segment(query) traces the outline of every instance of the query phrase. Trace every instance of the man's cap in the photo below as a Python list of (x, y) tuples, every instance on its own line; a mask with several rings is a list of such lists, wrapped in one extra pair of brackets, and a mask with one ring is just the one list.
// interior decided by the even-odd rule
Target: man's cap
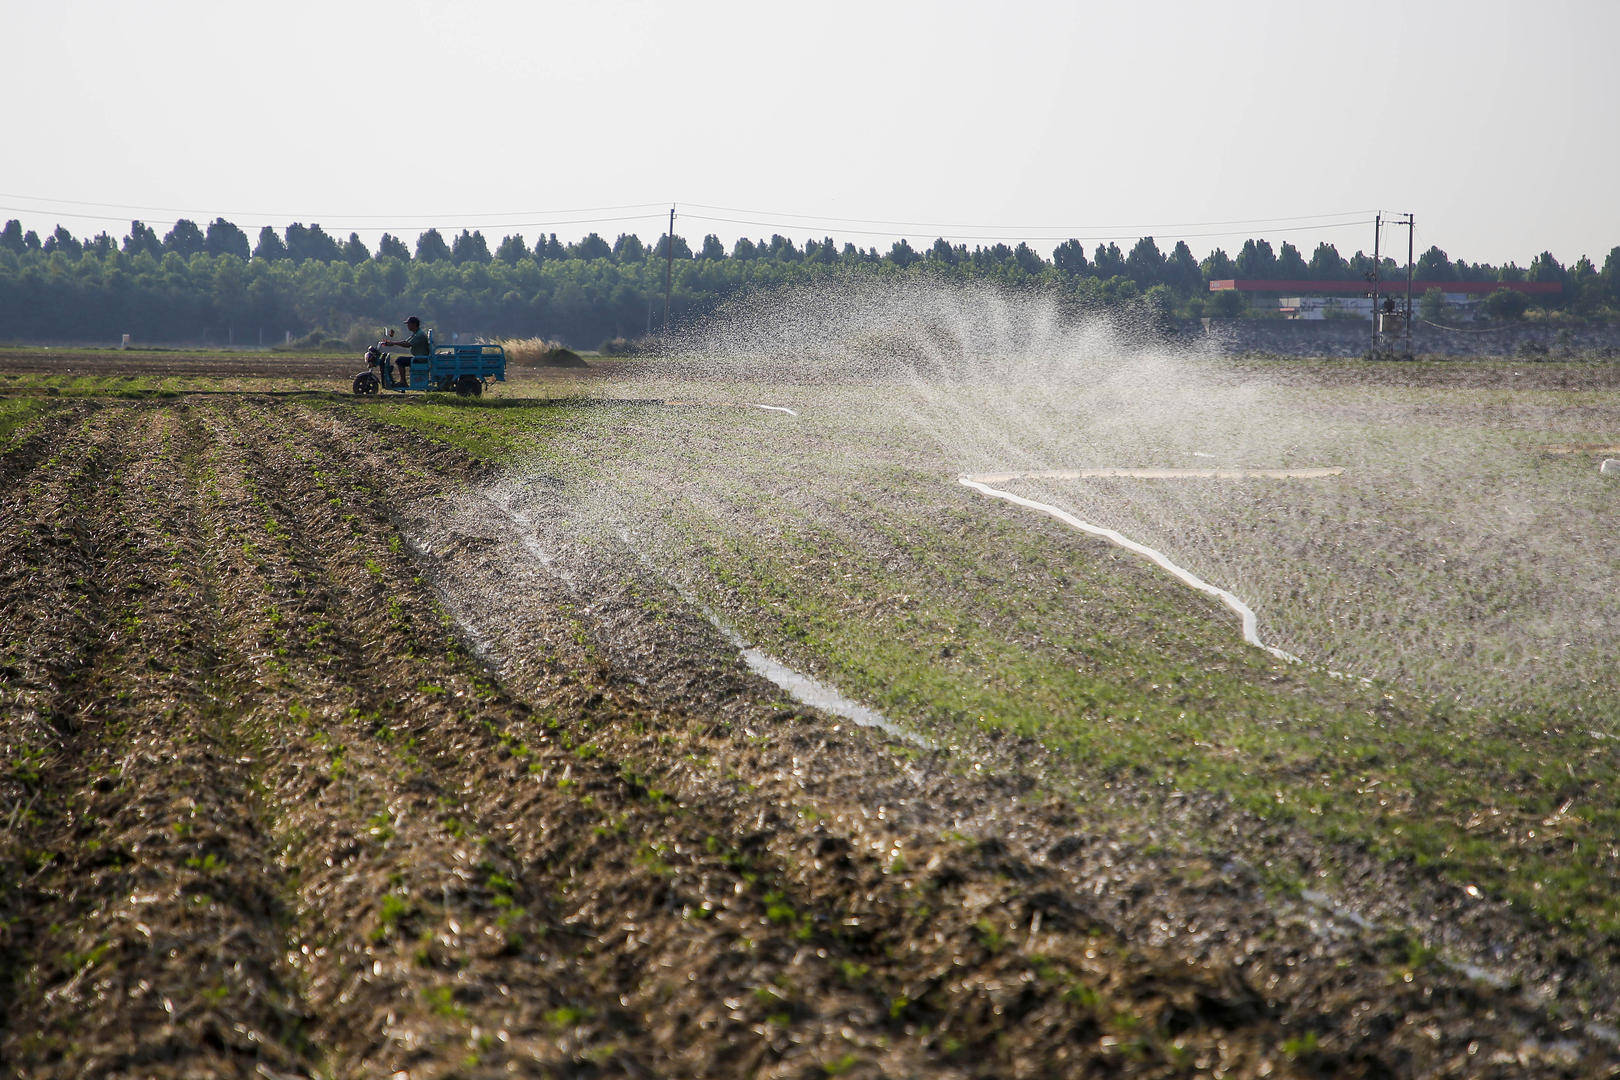
[(414, 315), (406, 317), (405, 321), (407, 324), (412, 323), (420, 323), (420, 319)]

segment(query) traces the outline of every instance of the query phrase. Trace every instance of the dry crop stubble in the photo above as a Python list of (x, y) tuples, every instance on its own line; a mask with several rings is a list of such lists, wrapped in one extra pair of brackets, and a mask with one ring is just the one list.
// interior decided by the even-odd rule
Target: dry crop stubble
[[(333, 410), (285, 400), (210, 398), (170, 403), (105, 403), (66, 471), (31, 463), (0, 537), (14, 551), (64, 551), (63, 571), (39, 579), (70, 605), (82, 569), (96, 582), (73, 627), (21, 658), (43, 713), (75, 702), (56, 674), (79, 669), (107, 745), (74, 749), (75, 761), (128, 763), (123, 788), (89, 794), (66, 756), (39, 779), (39, 801), (110, 824), (74, 839), (6, 895), (18, 918), (22, 978), (6, 993), (7, 1042), (37, 1029), (24, 1075), (71, 1075), (111, 1053), (158, 1054), (189, 1038), (196, 1071), (244, 1072), (269, 1052), (220, 1020), (238, 1012), (280, 1048), (279, 1070), (492, 1074), (511, 1064), (602, 1075), (1029, 1074), (1121, 1068), (1152, 1076), (1230, 1065), (1236, 1073), (1382, 1065), (1412, 1073), (1471, 1072), (1467, 1040), (1480, 1036), (1487, 1058), (1556, 1025), (1535, 1008), (1431, 966), (1389, 995), (1384, 955), (1366, 939), (1326, 953), (1241, 877), (1165, 886), (1167, 863), (1059, 805), (1028, 807), (1029, 777), (975, 779), (790, 708), (758, 683), (713, 673), (734, 661), (676, 625), (672, 648), (703, 677), (675, 687), (645, 657), (670, 643), (646, 603), (665, 604), (672, 625), (693, 617), (626, 553), (583, 542), (564, 554), (584, 596), (545, 595), (521, 626), (536, 661), (497, 683), (459, 644), (418, 573), (505, 577), (488, 543), (413, 559), (398, 541), (452, 487), (481, 473), (464, 455)], [(149, 874), (186, 902), (154, 901), (178, 947), (215, 950), (193, 967), (120, 938), (98, 955), (104, 917)], [(76, 987), (167, 985), (178, 1011), (118, 1042), (123, 1006), (93, 1002), (66, 1032), (47, 988), (78, 977)], [(1556, 1072), (1571, 1051), (1546, 1039), (1519, 1070)], [(71, 926), (73, 965), (59, 966), (50, 923)], [(240, 971), (209, 966), (230, 956), (260, 957)], [(100, 865), (109, 839), (129, 855)], [(542, 539), (568, 533), (560, 512)], [(1019, 758), (984, 757), (993, 773)]]
[[(528, 506), (528, 518), (539, 531), (541, 542), (560, 565), (557, 572), (562, 579), (578, 583), (582, 611), (593, 612), (598, 620), (597, 640), (605, 644), (609, 659), (630, 671), (649, 676), (660, 668), (655, 655), (667, 660), (666, 650), (679, 647), (677, 643), (690, 637), (678, 626), (656, 641), (626, 637), (625, 628), (628, 623), (625, 607), (614, 598), (616, 588), (639, 597), (631, 602), (648, 604), (650, 613), (664, 612), (678, 599), (666, 588), (660, 589), (656, 581), (638, 579), (633, 587), (627, 586), (622, 578), (639, 562), (626, 552), (612, 550), (612, 545), (602, 545), (599, 530), (594, 529), (590, 510), (582, 508), (581, 500), (587, 500), (590, 480), (581, 479), (583, 491), (570, 490), (569, 484), (548, 482), (539, 488), (547, 497)], [(1286, 828), (1269, 833), (1246, 815), (1233, 816), (1230, 808), (1223, 809), (1214, 801), (1195, 799), (1187, 808), (1191, 816), (1207, 816), (1203, 827), (1224, 834), (1230, 829), (1232, 833), (1226, 840), (1241, 850), (1264, 851), (1268, 845), (1279, 851), (1278, 839), (1288, 841), (1282, 848), (1298, 844), (1297, 839), (1290, 839)], [(430, 530), (424, 545), (430, 550), (446, 552), (451, 559), (459, 558), (471, 547), (498, 563), (502, 560), (521, 557), (516, 552), (522, 545), (511, 541), (511, 551), (499, 546), (496, 528), (488, 518), (475, 518), (449, 528), (450, 538), (434, 540)], [(1345, 851), (1334, 851), (1330, 845), (1326, 850), (1318, 850), (1309, 858), (1319, 865), (1333, 865), (1343, 860), (1358, 876), (1365, 875), (1374, 895), (1397, 884), (1394, 879), (1379, 878), (1376, 873), (1377, 861)], [(926, 836), (930, 830), (915, 820), (921, 807), (952, 801), (913, 792), (896, 796), (895, 812), (906, 824), (907, 829), (919, 828)], [(750, 768), (741, 773), (753, 783), (768, 787), (773, 776), (796, 777), (805, 771), (805, 762), (779, 759), (776, 768)], [(1150, 850), (1145, 851), (1138, 845), (1128, 849), (1124, 858), (1143, 872), (1143, 880), (1162, 880), (1168, 876), (1167, 868), (1176, 864), (1171, 860), (1157, 866)], [(489, 620), (478, 625), (480, 639), (487, 640), (491, 629), (497, 629), (509, 621), (508, 611), (517, 611), (521, 623), (521, 604), (505, 608), (491, 603)], [(1142, 814), (1147, 822), (1154, 820), (1153, 803), (1163, 801), (1163, 796), (1143, 790), (1138, 801), (1122, 800), (1131, 813)], [(1224, 926), (1210, 935), (1207, 920), (1201, 931), (1193, 936), (1200, 949), (1213, 947), (1211, 942), (1237, 943), (1227, 935), (1232, 927)], [(836, 581), (844, 575), (828, 572), (826, 567), (818, 564), (799, 575), (788, 574), (789, 579), (802, 583), (807, 580)], [(548, 421), (547, 434), (578, 449), (582, 439), (588, 440), (588, 433), (575, 430), (552, 431)], [(1143, 913), (1133, 899), (1118, 916), (1148, 932), (1154, 921), (1149, 919), (1134, 923)], [(1358, 953), (1350, 964), (1364, 970), (1363, 965), (1384, 963), (1375, 959), (1384, 947), (1380, 945)], [(1084, 866), (1093, 882), (1100, 883), (1106, 876), (1097, 876), (1099, 869), (1113, 864), (1105, 846), (1099, 861)], [(1433, 895), (1407, 881), (1406, 887), (1419, 893), (1420, 907), (1430, 906), (1430, 912), (1437, 915), (1439, 906)], [(1117, 903), (1119, 896), (1152, 896), (1158, 891), (1151, 887), (1136, 891), (1124, 886), (1121, 893), (1106, 891), (1110, 903)], [(785, 755), (789, 750), (778, 738), (763, 738), (756, 753), (768, 755), (772, 747)], [(793, 794), (790, 786), (776, 801), (780, 803), (797, 803), (803, 796)], [(441, 504), (421, 511), (428, 518), (442, 518), (446, 508)], [(810, 804), (817, 815), (835, 816), (821, 801), (811, 800)], [(1374, 996), (1382, 998), (1385, 993), (1382, 977), (1373, 976)], [(1231, 883), (1219, 880), (1202, 884), (1198, 888), (1231, 889)], [(1417, 1012), (1414, 1003), (1403, 998), (1396, 1013)], [(1386, 912), (1393, 917), (1411, 917), (1411, 911), (1392, 906)], [(1184, 913), (1162, 921), (1164, 925), (1178, 925), (1185, 917)], [(1130, 782), (1120, 783), (1116, 773), (1106, 786), (1131, 787)], [(785, 566), (773, 562), (765, 571), (772, 573), (788, 570)], [(480, 601), (487, 604), (498, 598), (494, 592), (481, 595)], [(1247, 839), (1259, 841), (1252, 850), (1240, 835), (1245, 833), (1251, 834)], [(666, 614), (653, 619), (662, 627), (671, 621)], [(503, 642), (497, 638), (494, 644), (496, 653), (504, 653)], [(1044, 832), (1034, 827), (1029, 834), (1032, 842)], [(1527, 962), (1534, 958), (1534, 942), (1525, 954)], [(423, 525), (406, 523), (407, 532), (414, 532)], [(869, 788), (876, 780), (869, 775), (861, 782)], [(1247, 916), (1258, 915), (1263, 922), (1270, 920), (1249, 908)], [(714, 660), (701, 661), (694, 659), (693, 664), (713, 665)], [(827, 751), (823, 749), (811, 758), (819, 761)], [(1336, 961), (1327, 961), (1323, 966), (1335, 970)], [(960, 819), (947, 819), (949, 825), (961, 825)], [(593, 457), (598, 467), (605, 470), (609, 467)], [(624, 473), (614, 468), (612, 475), (622, 478)], [(1312, 920), (1302, 916), (1299, 925), (1303, 926)], [(447, 587), (453, 590), (459, 586), (453, 579)], [(1254, 887), (1252, 879), (1239, 892)], [(1100, 823), (1088, 822), (1088, 828), (1097, 829)], [(1360, 948), (1367, 944), (1351, 942), (1353, 948)], [(1400, 956), (1406, 956), (1406, 946), (1400, 946)], [(875, 647), (868, 635), (867, 649)], [(582, 539), (593, 535), (595, 540), (588, 543)], [(1220, 878), (1228, 877), (1231, 871), (1222, 871)], [(689, 448), (697, 444), (687, 441), (682, 444)], [(1210, 903), (1207, 895), (1201, 898), (1202, 903)], [(579, 451), (591, 457), (591, 449)], [(1309, 953), (1314, 951), (1306, 945), (1302, 951)], [(787, 823), (777, 822), (778, 827), (785, 829)], [(1289, 687), (1282, 687), (1284, 693), (1292, 692)], [(575, 520), (574, 513), (582, 515), (581, 519)], [(1298, 960), (1287, 965), (1291, 970)], [(1060, 761), (1051, 762), (1062, 769)], [(470, 568), (461, 577), (470, 576)], [(1217, 951), (1225, 947), (1215, 943)], [(878, 821), (884, 817), (879, 809)], [(1264, 933), (1274, 934), (1274, 928)], [(688, 687), (679, 693), (690, 692)]]
[(241, 764), (222, 725), (208, 584), (183, 557), (191, 521), (175, 501), (174, 413), (150, 410), (130, 416), (97, 415), (117, 433), (107, 437), (113, 447), (81, 506), (104, 545), (84, 571), (108, 601), (98, 639), (79, 654), (83, 665), (45, 708), (68, 733), (56, 766), (41, 777), (52, 806), (25, 834), (41, 864), (29, 884), (50, 919), (28, 921), (32, 936), (21, 957), (5, 1035), (7, 1057), (33, 1076), (148, 1069), (162, 1060), (187, 1062), (181, 1068), (214, 1071), (238, 1055), (262, 1053), (268, 1065), (297, 1068), (303, 1059), (296, 1033), (302, 1014), (286, 983), (275, 913), (279, 877), (261, 858), (236, 859), (236, 852), (263, 850)]
[[(700, 1018), (722, 1003), (731, 1019), (747, 1022), (751, 1011), (767, 1005), (763, 1052), (782, 1054), (783, 1044), (820, 1029), (823, 1060), (836, 1061), (853, 1052), (859, 1061), (915, 1053), (904, 1040), (883, 1051), (887, 1036), (861, 1035), (869, 1027), (917, 1038), (949, 1060), (996, 1036), (986, 1024), (995, 1013), (1001, 979), (987, 981), (970, 964), (958, 979), (937, 987), (937, 980), (970, 957), (983, 955), (983, 930), (962, 906), (944, 902), (941, 910), (911, 894), (912, 884), (889, 873), (897, 842), (883, 816), (840, 819), (863, 824), (856, 837), (827, 836), (818, 816), (806, 819), (787, 808), (803, 766), (787, 767), (769, 749), (781, 741), (807, 752), (814, 743), (781, 729), (787, 723), (796, 731), (819, 726), (756, 704), (747, 708), (751, 730), (721, 730), (706, 716), (682, 717), (688, 699), (639, 722), (632, 717), (591, 725), (590, 760), (635, 761), (675, 798), (679, 813), (663, 823), (663, 838), (653, 840), (656, 862), (678, 888), (691, 861), (703, 868), (699, 891), (683, 903), (688, 924), (725, 931), (740, 900), (753, 913), (723, 967), (747, 973), (730, 997), (720, 984), (700, 978)], [(1078, 1047), (1064, 1047), (1061, 1026), (1023, 1034), (1049, 1053), (1077, 1053), (1100, 1036), (1107, 1046), (1129, 1042), (1099, 1028)], [(1127, 998), (1162, 994), (1170, 972), (1140, 958), (1157, 974), (1134, 974), (1147, 989), (1125, 991)], [(1113, 995), (1104, 987), (1081, 997), (1081, 1020)], [(1062, 996), (1065, 961), (1053, 956), (1045, 965), (1061, 983), (1043, 994)], [(1050, 947), (1061, 955), (1063, 918), (1055, 915), (1049, 924)], [(1118, 948), (1083, 932), (1085, 951), (1094, 955)], [(1132, 1006), (1119, 1013), (1151, 1030), (1155, 1004), (1144, 1017)], [(1011, 887), (1006, 881), (970, 909), (982, 921), (991, 898)], [(817, 755), (852, 751), (822, 734)], [(603, 613), (623, 612), (610, 593), (592, 602)], [(715, 962), (689, 950), (685, 964)], [(929, 1035), (918, 1033), (919, 1018), (932, 1018)], [(785, 1012), (770, 1012), (775, 999), (792, 1006)], [(738, 884), (716, 890), (710, 876)], [(940, 972), (920, 980), (917, 965)], [(895, 950), (907, 956), (906, 963), (884, 958)], [(934, 939), (918, 956), (919, 936)], [(1015, 1045), (1008, 1052), (1028, 1054), (1032, 1048)], [(850, 986), (849, 971), (863, 975)], [(773, 958), (786, 942), (789, 953)]]
[[(1093, 731), (1105, 719), (1122, 750), (1102, 757), (1175, 783), (1208, 786), (1273, 819), (1441, 871), (1459, 887), (1486, 888), (1601, 941), (1611, 918), (1612, 816), (1602, 790), (1615, 765), (1612, 747), (1568, 723), (1529, 726), (1511, 712), (1475, 712), (1426, 700), (1397, 684), (1364, 691), (1309, 670), (1269, 675), (1217, 641), (1230, 630), (1219, 615), (1206, 631), (1181, 603), (1148, 604), (1159, 590), (1134, 575), (1097, 579), (1070, 553), (1085, 549), (1059, 533), (968, 508), (945, 528), (926, 508), (949, 500), (929, 485), (949, 483), (922, 466), (915, 438), (860, 406), (858, 387), (785, 385), (783, 400), (803, 413), (795, 422), (734, 407), (760, 388), (757, 375), (707, 369), (684, 385), (661, 376), (670, 406), (627, 409), (607, 417), (558, 413), (532, 436), (549, 484), (567, 480), (577, 536), (624, 527), (658, 564), (734, 622), (804, 666), (832, 671), (837, 681), (926, 726), (955, 709), (956, 693), (996, 724), (1048, 739), (1095, 760), (1099, 740), (1066, 723), (1062, 697), (1099, 702), (1110, 715), (1080, 717)], [(1093, 679), (1079, 683), (1045, 662), (1060, 645)], [(1577, 872), (1539, 823), (1551, 816), (1576, 852)], [(1374, 385), (1365, 408), (1377, 416), (1399, 392)], [(1291, 383), (1273, 368), (1286, 390), (1310, 400), (1314, 393), (1310, 372)], [(1578, 822), (1554, 811), (1572, 798), (1592, 815)], [(1506, 410), (1524, 420), (1548, 415), (1545, 402)], [(521, 410), (500, 417), (512, 433), (525, 431)], [(868, 618), (895, 609), (896, 596), (906, 596), (904, 618)], [(1464, 364), (1457, 378), (1472, 388), (1477, 373)], [(975, 685), (974, 674), (993, 670), (994, 686)], [(1474, 836), (1481, 820), (1491, 823), (1492, 838)], [(994, 633), (953, 639), (981, 624)], [(635, 398), (616, 384), (603, 395)], [(1011, 550), (1024, 565), (1002, 566)], [(1436, 805), (1433, 777), (1444, 779)], [(1376, 889), (1363, 902), (1385, 903)]]

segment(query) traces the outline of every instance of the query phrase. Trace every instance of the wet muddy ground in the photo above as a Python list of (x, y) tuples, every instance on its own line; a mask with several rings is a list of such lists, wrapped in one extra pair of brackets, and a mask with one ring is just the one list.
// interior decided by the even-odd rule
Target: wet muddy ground
[[(1019, 739), (931, 751), (797, 707), (748, 670), (721, 632), (625, 549), (586, 543), (557, 515), (514, 514), (486, 465), (330, 404), (244, 394), (152, 400), (66, 399), (15, 432), (0, 464), (0, 693), (0, 1059), (23, 1077), (132, 1076), (1369, 1076), (1593, 1076), (1620, 1068), (1614, 1033), (1599, 1022), (1614, 1004), (1611, 968), (1505, 909), (1479, 913), (1427, 877), (1338, 850), (1319, 851), (1367, 894), (1401, 897), (1374, 911), (1336, 897), (1279, 898), (1253, 869), (1257, 850), (1297, 842), (1215, 800), (1134, 788), (1129, 777), (1072, 775)], [(1142, 838), (1193, 821), (1231, 840), (1190, 853)], [(1455, 957), (1513, 956), (1510, 976), (1436, 959), (1437, 927)], [(1106, 792), (1107, 815), (1052, 795), (1054, 778)]]

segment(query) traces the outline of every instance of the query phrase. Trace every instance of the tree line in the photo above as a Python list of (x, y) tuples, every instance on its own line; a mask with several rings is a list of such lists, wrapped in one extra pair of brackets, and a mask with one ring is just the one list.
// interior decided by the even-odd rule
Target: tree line
[[(1208, 292), (1208, 282), (1228, 277), (1353, 282), (1376, 272), (1384, 281), (1405, 281), (1404, 265), (1358, 252), (1346, 259), (1331, 243), (1318, 243), (1308, 259), (1294, 245), (1249, 238), (1231, 257), (1219, 247), (1198, 261), (1183, 240), (1164, 252), (1150, 235), (1124, 251), (1116, 243), (1098, 244), (1089, 252), (1077, 238), (1059, 244), (1048, 259), (1025, 243), (967, 247), (940, 239), (920, 251), (901, 238), (884, 250), (822, 240), (738, 239), (729, 249), (712, 233), (695, 249), (678, 234), (647, 244), (634, 234), (620, 234), (612, 244), (595, 232), (565, 245), (552, 232), (530, 245), (522, 235), (505, 235), (493, 248), (478, 230), (463, 230), (447, 239), (435, 228), (419, 234), (413, 246), (385, 233), (373, 252), (354, 232), (342, 241), (315, 224), (260, 228), (254, 241), (237, 225), (219, 217), (205, 226), (180, 220), (162, 236), (139, 220), (120, 241), (105, 232), (82, 240), (60, 225), (45, 239), (11, 219), (0, 231), (0, 340), (97, 341), (129, 333), (141, 342), (279, 343), (286, 335), (361, 339), (412, 310), (446, 333), (550, 337), (583, 349), (613, 338), (633, 338), (663, 323), (665, 257), (673, 250), (672, 320), (698, 317), (739, 290), (772, 287), (839, 273), (926, 275), (1054, 290), (1087, 307), (1140, 306), (1155, 320), (1258, 314), (1241, 292)], [(1554, 281), (1564, 288), (1537, 305), (1549, 318), (1614, 319), (1620, 312), (1620, 246), (1610, 251), (1601, 269), (1585, 256), (1567, 267), (1546, 251), (1525, 267), (1468, 263), (1433, 246), (1416, 261), (1415, 277), (1430, 281)]]

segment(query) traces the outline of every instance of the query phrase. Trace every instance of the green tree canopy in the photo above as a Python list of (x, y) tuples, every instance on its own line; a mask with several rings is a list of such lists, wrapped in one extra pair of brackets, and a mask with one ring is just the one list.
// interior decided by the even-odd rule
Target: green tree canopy
[(1234, 318), (1244, 314), (1248, 306), (1246, 299), (1240, 291), (1230, 289), (1213, 292), (1206, 303), (1206, 309), (1213, 317)]
[(1281, 279), (1294, 280), (1308, 280), (1309, 270), (1301, 254), (1295, 246), (1285, 241), (1280, 246), (1276, 261), (1276, 276)]
[(524, 238), (520, 233), (503, 237), (495, 252), (495, 259), (510, 265), (514, 265), (529, 258), (531, 253)]
[(1439, 322), (1445, 319), (1448, 307), (1443, 291), (1438, 287), (1431, 287), (1422, 294), (1418, 306), (1418, 313), (1422, 318), (1431, 322)]
[(1432, 246), (1417, 258), (1414, 265), (1415, 279), (1427, 281), (1457, 281), (1458, 275), (1448, 255), (1437, 246)]
[(1529, 298), (1523, 293), (1506, 289), (1497, 289), (1488, 295), (1481, 305), (1486, 314), (1494, 319), (1511, 321), (1522, 318), (1529, 306)]
[(85, 246), (63, 226), (58, 225), (44, 243), (43, 250), (47, 252), (59, 251), (71, 258), (76, 259), (82, 255)]
[(976, 247), (971, 258), (972, 265), (979, 270), (992, 273), (1002, 269), (1013, 261), (1013, 249), (1004, 243), (999, 242), (987, 248)]
[(678, 235), (674, 236), (672, 246), (669, 234), (663, 234), (658, 241), (655, 251), (656, 258), (667, 260), (672, 249), (675, 260), (689, 260), (693, 258), (693, 252), (686, 240)]
[(1039, 254), (1025, 242), (1020, 242), (1013, 252), (1013, 261), (1021, 269), (1030, 275), (1037, 275), (1047, 268), (1048, 264)]
[(582, 260), (609, 259), (612, 254), (611, 248), (603, 238), (595, 232), (591, 232), (576, 244), (569, 245), (567, 251), (568, 257)]
[(1277, 260), (1269, 242), (1263, 239), (1257, 240), (1246, 240), (1235, 261), (1237, 276), (1246, 279), (1271, 279), (1277, 277)]
[(646, 260), (647, 254), (646, 247), (636, 234), (620, 234), (613, 245), (612, 254), (615, 261), (624, 264), (640, 263)]
[(287, 226), (285, 239), (288, 256), (296, 262), (315, 261), (323, 262), (340, 261), (342, 257), (341, 249), (337, 242), (317, 224), (306, 226), (296, 223)]
[(1175, 302), (1172, 290), (1168, 284), (1160, 283), (1148, 288), (1142, 298), (1143, 307), (1152, 326), (1161, 331), (1169, 330), (1174, 323)]
[(135, 256), (144, 253), (149, 254), (156, 258), (161, 258), (163, 251), (162, 245), (153, 229), (137, 219), (131, 222), (130, 231), (123, 244), (123, 252), (127, 255)]
[(807, 241), (804, 251), (804, 260), (809, 263), (820, 265), (830, 265), (836, 263), (839, 257), (837, 246), (831, 237), (824, 237), (819, 243), (814, 241)]
[(1198, 292), (1203, 283), (1203, 278), (1198, 264), (1186, 242), (1182, 240), (1177, 242), (1171, 253), (1166, 260), (1164, 274), (1164, 282), (1180, 295), (1185, 296)]
[(368, 261), (371, 257), (368, 249), (356, 232), (351, 232), (350, 237), (342, 244), (341, 253), (342, 260), (352, 266), (361, 264)]
[(1333, 244), (1324, 241), (1318, 243), (1308, 265), (1308, 272), (1311, 280), (1325, 282), (1347, 280), (1352, 277), (1349, 265)]
[(493, 260), (485, 239), (479, 230), (470, 232), (464, 228), (458, 236), (454, 238), (452, 245), (452, 262), (457, 265), (471, 263), (488, 264)]
[(268, 262), (286, 259), (288, 255), (287, 248), (285, 243), (275, 229), (269, 226), (265, 226), (260, 229), (257, 244), (251, 256), (256, 260), (262, 259)]
[(1608, 302), (1620, 306), (1620, 246), (1616, 246), (1609, 251), (1599, 275), (1600, 279), (1604, 286)]
[(1055, 267), (1070, 274), (1080, 275), (1088, 272), (1090, 268), (1083, 245), (1079, 240), (1070, 238), (1057, 245), (1053, 252), (1052, 262)]
[(1605, 290), (1597, 269), (1589, 257), (1583, 254), (1569, 270), (1567, 304), (1581, 313), (1594, 313), (1605, 301)]
[(393, 258), (409, 263), (411, 257), (410, 250), (404, 242), (388, 233), (384, 233), (380, 238), (376, 255), (376, 259)]
[(1369, 275), (1382, 276), (1373, 259), (1363, 251), (1359, 250), (1347, 260), (1350, 280), (1359, 279), (1366, 281), (1370, 281)]
[(186, 259), (206, 251), (206, 241), (203, 231), (192, 221), (180, 218), (163, 238), (164, 251), (171, 251)]
[(207, 228), (204, 243), (204, 251), (210, 255), (234, 255), (246, 261), (252, 254), (247, 236), (243, 230), (221, 217), (217, 217)]
[(1164, 258), (1153, 237), (1148, 236), (1139, 239), (1127, 257), (1125, 272), (1138, 286), (1145, 290), (1162, 282), (1164, 271)]
[(556, 233), (552, 233), (536, 242), (533, 251), (533, 257), (536, 262), (542, 262), (550, 260), (559, 260), (566, 257), (566, 249), (559, 241)]
[[(554, 336), (578, 347), (633, 333), (648, 325), (648, 298), (661, 293), (662, 268), (646, 274), (645, 249), (637, 238), (624, 234), (606, 258), (571, 258), (554, 233), (541, 237), (531, 251), (520, 237), (504, 237), (496, 257), (487, 262), (466, 258), (480, 234), (458, 229), (457, 252), (446, 246), (437, 261), (412, 260), (405, 243), (389, 235), (379, 244), (377, 260), (353, 233), (339, 245), (315, 226), (259, 230), (260, 246), (248, 252), (247, 238), (253, 234), (217, 218), (202, 238), (203, 255), (164, 249), (151, 229), (135, 221), (120, 253), (105, 231), (86, 246), (61, 225), (44, 241), (15, 220), (0, 229), (0, 314), (8, 336), (48, 341), (131, 332), (151, 341), (281, 340), (284, 331), (342, 333), (357, 322), (397, 321), (404, 311), (429, 312), (441, 325), (500, 335)], [(812, 280), (842, 264), (841, 273), (933, 271), (949, 277), (1052, 289), (1084, 306), (1132, 306), (1162, 323), (1172, 312), (1172, 299), (1182, 315), (1251, 315), (1243, 293), (1208, 293), (1203, 287), (1206, 270), (1211, 278), (1239, 276), (1233, 261), (1217, 249), (1202, 267), (1185, 242), (1178, 242), (1160, 268), (1161, 280), (1145, 286), (1124, 272), (1098, 278), (1078, 241), (1060, 243), (1049, 265), (1030, 244), (970, 247), (937, 239), (927, 251), (912, 250), (908, 242), (863, 248), (825, 236), (800, 247), (780, 235), (771, 242), (740, 240), (728, 257), (706, 236), (703, 259), (694, 259), (683, 240), (662, 243), (676, 249), (672, 318), (696, 317), (737, 292)], [(1612, 321), (1620, 308), (1620, 247), (1605, 260), (1601, 269), (1584, 256), (1567, 269), (1543, 252), (1527, 271), (1459, 261), (1450, 265), (1467, 281), (1564, 278), (1565, 298), (1559, 301), (1568, 311)], [(1129, 257), (1117, 245), (1099, 245), (1103, 272), (1124, 267), (1143, 278), (1158, 247), (1141, 238)], [(1352, 268), (1330, 245), (1318, 245), (1307, 273), (1331, 278)], [(1523, 317), (1526, 298), (1518, 293), (1493, 297), (1489, 310), (1501, 318)], [(196, 248), (197, 234), (183, 225), (171, 230), (167, 247)], [(1405, 278), (1404, 268), (1385, 259), (1384, 274)], [(306, 252), (302, 262), (289, 258), (288, 238)], [(1288, 244), (1276, 261), (1285, 267), (1298, 255)], [(601, 254), (601, 237), (573, 253)], [(1371, 269), (1373, 260), (1358, 252), (1354, 269)], [(1436, 248), (1425, 254), (1438, 269), (1446, 256)], [(1259, 240), (1247, 245), (1251, 260), (1264, 254)], [(1432, 315), (1438, 310), (1432, 295), (1422, 309)]]
[(1549, 251), (1544, 251), (1533, 260), (1527, 274), (1528, 280), (1532, 282), (1552, 282), (1567, 286), (1568, 282), (1568, 272)]
[(787, 262), (798, 261), (802, 256), (802, 252), (797, 248), (792, 240), (779, 234), (773, 234), (768, 247), (764, 252), (764, 257), (780, 262)]
[(1105, 247), (1099, 243), (1093, 253), (1092, 261), (1095, 275), (1104, 280), (1118, 276), (1124, 276), (1127, 272), (1125, 257), (1116, 243), (1111, 242)]
[(447, 262), (451, 259), (450, 249), (436, 228), (431, 228), (419, 234), (415, 252), (415, 260), (422, 263)]
[(1230, 258), (1221, 248), (1215, 247), (1211, 253), (1200, 265), (1202, 275), (1206, 282), (1218, 280), (1229, 280), (1238, 277), (1236, 266)]

